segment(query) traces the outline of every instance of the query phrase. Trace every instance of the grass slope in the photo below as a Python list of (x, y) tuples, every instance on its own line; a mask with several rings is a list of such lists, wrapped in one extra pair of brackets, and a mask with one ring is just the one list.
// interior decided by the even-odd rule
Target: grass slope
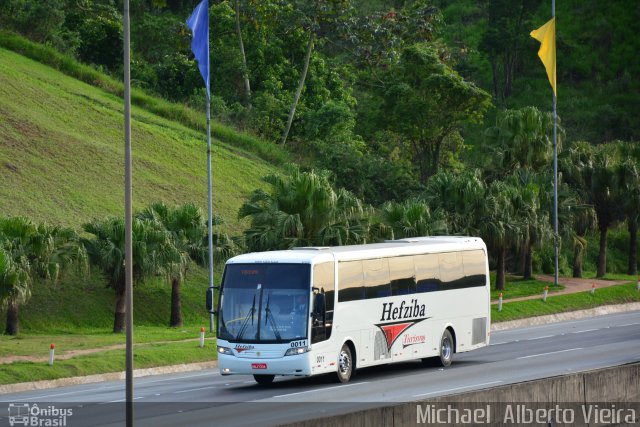
[[(118, 97), (69, 77), (53, 69), (4, 49), (0, 49), (0, 183), (0, 215), (23, 215), (39, 220), (76, 227), (89, 220), (123, 212), (124, 153), (123, 102)], [(156, 200), (179, 204), (193, 200), (206, 210), (206, 135), (133, 106), (132, 112), (133, 187), (134, 208), (141, 208)], [(244, 198), (254, 189), (262, 186), (261, 177), (275, 171), (275, 167), (249, 153), (214, 140), (213, 157), (214, 211), (224, 217), (227, 232), (236, 233), (242, 228), (237, 219), (237, 212)]]

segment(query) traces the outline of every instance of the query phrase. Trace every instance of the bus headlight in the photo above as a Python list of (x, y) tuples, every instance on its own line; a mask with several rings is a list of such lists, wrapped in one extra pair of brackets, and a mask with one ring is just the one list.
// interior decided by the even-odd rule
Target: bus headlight
[(296, 348), (290, 348), (286, 351), (284, 356), (289, 356), (302, 354), (307, 352), (310, 350), (309, 347), (298, 347)]
[(231, 349), (227, 347), (219, 346), (217, 347), (218, 353), (230, 355), (233, 355), (233, 353)]

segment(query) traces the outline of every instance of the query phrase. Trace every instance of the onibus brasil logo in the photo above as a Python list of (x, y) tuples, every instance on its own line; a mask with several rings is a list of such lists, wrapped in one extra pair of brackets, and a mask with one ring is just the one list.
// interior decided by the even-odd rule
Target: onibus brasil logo
[[(426, 316), (426, 306), (423, 304), (419, 304), (417, 299), (412, 299), (409, 303), (402, 301), (398, 306), (393, 303), (383, 303), (380, 322), (385, 322), (376, 324), (384, 334), (387, 346), (387, 351), (389, 351), (395, 342), (403, 333), (416, 324), (422, 321), (431, 318)], [(416, 335), (414, 336), (406, 336), (403, 340), (403, 348), (415, 344), (420, 344), (425, 342), (425, 335)]]
[(9, 416), (9, 422), (10, 426), (23, 426), (62, 427), (67, 426), (67, 418), (73, 416), (73, 409), (69, 408), (57, 408), (52, 405), (40, 408), (37, 404), (19, 403), (10, 403), (8, 408)]

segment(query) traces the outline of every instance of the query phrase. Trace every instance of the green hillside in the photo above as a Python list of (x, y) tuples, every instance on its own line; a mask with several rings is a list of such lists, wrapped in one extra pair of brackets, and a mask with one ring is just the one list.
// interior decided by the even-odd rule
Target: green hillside
[[(89, 220), (123, 212), (124, 151), (123, 104), (121, 99), (12, 52), (0, 48), (0, 183), (0, 215), (24, 215), (36, 220), (76, 227)], [(139, 108), (132, 107), (133, 189), (134, 209), (141, 208), (156, 200), (162, 200), (170, 204), (194, 201), (206, 210), (206, 135), (152, 114)], [(262, 185), (260, 178), (276, 168), (248, 153), (214, 140), (213, 157), (214, 212), (223, 216), (228, 233), (237, 233), (242, 227), (237, 218), (238, 209), (249, 192)]]

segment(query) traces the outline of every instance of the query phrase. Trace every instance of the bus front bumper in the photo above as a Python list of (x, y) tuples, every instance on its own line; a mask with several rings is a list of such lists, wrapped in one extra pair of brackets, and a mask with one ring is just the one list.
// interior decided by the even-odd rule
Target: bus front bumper
[(240, 358), (235, 356), (222, 354), (218, 353), (218, 364), (221, 375), (233, 375), (237, 374), (246, 375), (275, 375), (298, 376), (307, 376), (311, 375), (311, 369), (308, 354), (287, 356), (280, 358)]

